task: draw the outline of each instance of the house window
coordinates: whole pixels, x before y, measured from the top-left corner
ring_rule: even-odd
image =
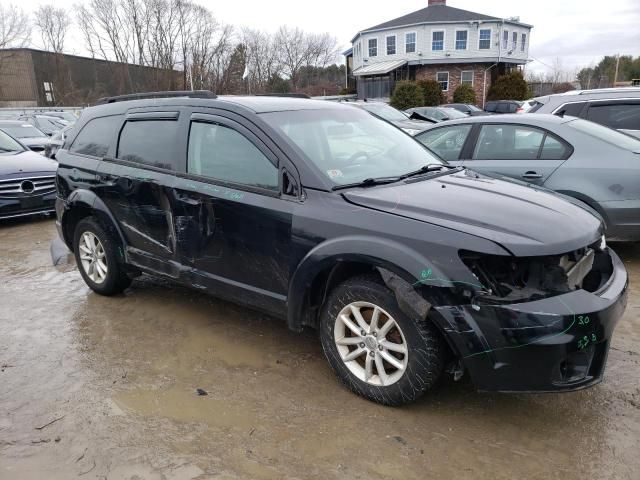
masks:
[[[492,32],[491,29],[481,29],[479,32],[479,49],[490,49],[491,47],[491,36]]]
[[[474,80],[474,71],[462,71],[461,74],[461,84],[464,85],[468,85],[473,86]]]
[[[512,37],[512,50],[515,52],[517,49],[518,34],[517,32],[513,32]]]
[[[396,53],[396,36],[394,35],[386,37],[386,51],[387,55],[395,55]]]
[[[369,39],[368,42],[368,53],[369,57],[375,57],[377,56],[378,44],[377,38],[373,38],[375,39]]]
[[[526,49],[526,46],[527,34],[525,33],[523,33],[521,39],[521,51],[523,51],[523,53]]]
[[[466,50],[467,48],[468,31],[464,30],[462,31],[456,31],[456,42],[455,46],[456,50]]]
[[[444,31],[433,31],[432,34],[432,51],[443,51],[444,49]]]
[[[406,33],[405,36],[405,53],[415,53],[416,51],[416,35],[415,31],[410,33]]]
[[[51,82],[43,82],[45,97],[47,103],[51,103],[54,101],[53,90],[53,86]]]
[[[436,80],[440,85],[442,91],[448,91],[449,87],[449,72],[438,72],[436,76]]]
[[[503,36],[502,47],[503,49],[507,49],[508,47],[509,36],[509,32],[506,30],[503,31]]]

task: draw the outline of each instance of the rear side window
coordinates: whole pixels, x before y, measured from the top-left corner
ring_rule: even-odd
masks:
[[[233,183],[272,190],[278,190],[278,168],[246,137],[234,129],[216,123],[192,122],[190,131],[188,153],[188,172],[194,174]]]
[[[448,161],[453,161],[458,160],[463,147],[472,127],[471,125],[459,125],[455,126],[439,128],[428,131],[416,137],[418,140],[442,158]]]
[[[537,159],[539,151],[545,136],[543,131],[533,128],[517,125],[501,124],[503,125],[483,125],[477,142],[474,154],[473,159],[478,160],[524,160]]]
[[[99,157],[103,157],[107,154],[109,147],[115,136],[117,130],[121,123],[122,119],[121,115],[110,116],[95,118],[89,121],[82,129],[73,142],[70,147],[70,152]]]
[[[177,120],[136,120],[126,122],[121,133],[118,147],[117,158],[159,168],[174,170],[179,170],[179,160],[173,151],[177,141],[178,125]]]
[[[497,103],[495,102],[488,102],[485,107],[485,111],[490,112],[495,112],[497,107]]]
[[[569,155],[571,150],[569,146],[559,140],[555,138],[548,134],[545,138],[543,147],[540,155],[540,159],[549,160],[559,160],[566,159]]]
[[[602,105],[590,105],[587,115],[587,119],[615,129],[630,130],[640,130],[640,102],[624,104],[625,103]]]
[[[582,110],[586,102],[579,102],[577,103],[572,103],[563,105],[559,110],[557,110],[555,114],[561,116],[567,115],[570,116],[579,117]]]

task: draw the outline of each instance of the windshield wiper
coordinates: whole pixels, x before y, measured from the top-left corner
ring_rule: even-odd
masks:
[[[456,169],[460,167],[443,164],[435,163],[430,163],[432,164],[427,164],[421,167],[417,170],[404,174],[398,177],[399,181],[400,180],[427,173],[440,170],[443,168],[452,169]]]
[[[378,178],[368,178],[361,181],[347,184],[339,185],[332,187],[332,191],[356,187],[365,187],[378,185],[382,185],[392,183],[400,180],[400,177],[382,177]]]

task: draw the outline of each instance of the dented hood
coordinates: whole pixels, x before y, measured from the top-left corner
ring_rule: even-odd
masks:
[[[494,241],[518,256],[532,256],[565,253],[592,244],[600,238],[603,226],[600,220],[588,211],[554,194],[531,187],[483,176],[467,171],[432,178],[368,188],[356,189],[344,192],[344,198],[357,205],[441,226]]]

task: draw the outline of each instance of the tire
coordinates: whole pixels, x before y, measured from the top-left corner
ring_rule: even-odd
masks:
[[[119,251],[120,244],[93,216],[82,219],[77,225],[74,234],[74,253],[78,269],[87,285],[98,294],[109,296],[120,293],[130,285],[131,280],[126,274],[122,257]],[[91,252],[91,244],[96,248]],[[92,269],[90,265],[86,264],[94,264]]]
[[[400,309],[393,293],[374,275],[352,277],[338,286],[331,292],[323,307],[320,322],[320,338],[325,355],[332,368],[343,383],[355,393],[375,402],[386,405],[395,406],[413,402],[435,384],[443,371],[446,350],[442,338],[430,321],[410,318]],[[360,328],[358,334],[352,327],[360,327],[354,309],[358,311],[368,332]],[[374,314],[378,317],[377,328],[371,328]],[[389,318],[396,324],[384,331]],[[383,376],[379,374],[378,361],[384,371]],[[345,315],[351,322],[350,326],[342,319]],[[355,353],[364,348],[364,353]]]

